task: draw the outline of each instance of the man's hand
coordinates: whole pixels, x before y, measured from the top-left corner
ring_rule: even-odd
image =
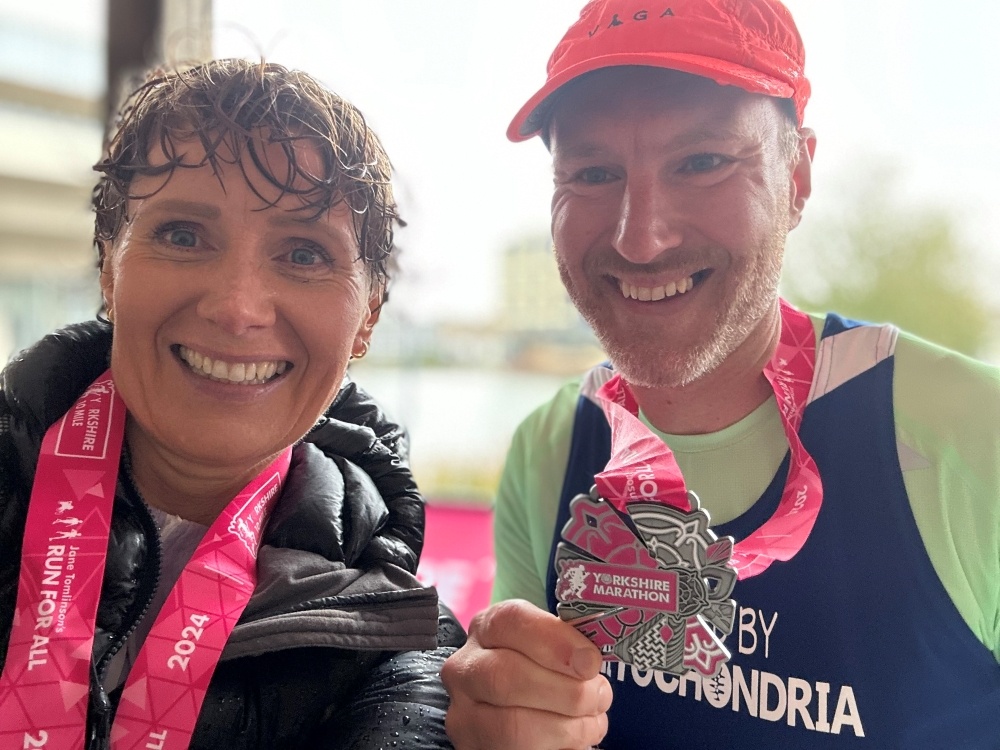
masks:
[[[513,600],[495,604],[471,620],[468,643],[447,660],[441,674],[452,701],[446,719],[446,730],[457,750],[582,750],[598,744],[607,731],[607,714],[612,698],[611,686],[600,672],[601,656],[597,648],[569,624],[525,601]]]

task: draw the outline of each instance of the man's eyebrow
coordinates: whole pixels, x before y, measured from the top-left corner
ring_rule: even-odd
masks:
[[[585,142],[571,145],[566,147],[560,146],[558,140],[556,140],[557,147],[555,152],[558,157],[576,159],[586,159],[595,157],[605,152],[606,149],[598,144],[589,142]]]
[[[741,130],[706,128],[700,128],[696,130],[680,134],[660,145],[657,150],[668,151],[681,150],[697,146],[704,143],[724,143],[757,141],[757,134],[751,130]],[[557,148],[560,156],[564,158],[579,159],[593,158],[602,155],[608,151],[607,147],[598,142],[592,141],[584,141]]]
[[[721,142],[744,141],[755,137],[751,131],[746,131],[727,129],[720,129],[705,128],[678,135],[676,138],[670,140],[665,146],[669,149],[687,148],[708,142]]]

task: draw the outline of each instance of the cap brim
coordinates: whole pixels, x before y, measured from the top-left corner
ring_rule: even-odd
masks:
[[[539,133],[552,103],[551,98],[563,86],[572,80],[586,73],[603,68],[628,65],[655,67],[680,71],[708,78],[720,84],[737,86],[750,92],[782,98],[791,98],[794,93],[793,87],[786,82],[736,64],[709,57],[680,53],[620,53],[592,58],[564,70],[549,80],[518,112],[511,122],[506,133],[509,140],[516,142],[528,140]]]

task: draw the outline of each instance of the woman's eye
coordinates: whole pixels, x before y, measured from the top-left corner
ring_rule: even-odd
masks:
[[[166,231],[164,235],[168,242],[175,245],[183,247],[195,247],[197,244],[197,236],[193,231],[183,228],[174,228]]]
[[[324,254],[320,251],[316,249],[308,247],[296,247],[289,253],[288,258],[291,263],[302,266],[308,266],[323,263],[326,259]]]

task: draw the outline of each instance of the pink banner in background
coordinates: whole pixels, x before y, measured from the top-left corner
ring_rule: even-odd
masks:
[[[426,585],[436,586],[443,602],[449,606],[466,629],[475,613],[485,608],[489,602],[495,568],[493,548],[492,510],[488,507],[427,505],[427,510],[425,542],[417,577]]]

